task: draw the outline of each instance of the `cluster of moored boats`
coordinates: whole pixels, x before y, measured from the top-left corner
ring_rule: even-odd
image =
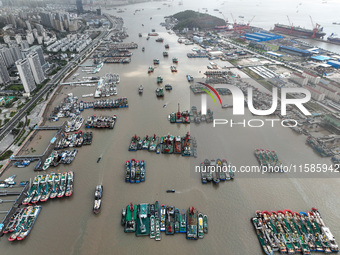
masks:
[[[283,168],[282,164],[277,155],[275,151],[266,150],[262,149],[255,149],[254,153],[260,164],[262,169],[266,171],[267,172],[283,172]]]
[[[3,233],[5,234],[10,233],[10,235],[8,239],[10,241],[14,241],[16,240],[20,241],[26,238],[27,236],[30,232],[38,216],[41,209],[41,205],[36,205],[32,206],[32,205],[27,207],[19,208],[17,210],[13,215],[6,227],[4,228]]]
[[[208,217],[197,211],[194,207],[190,207],[186,212],[183,208],[181,211],[173,206],[165,206],[163,203],[161,206],[157,200],[154,204],[142,203],[143,204],[133,205],[132,203],[122,210],[122,214],[121,223],[124,228],[124,232],[129,233],[134,232],[138,236],[149,236],[157,241],[161,241],[161,232],[165,232],[166,235],[173,235],[176,233],[186,233],[187,239],[196,240],[199,238],[203,238],[208,232]]]
[[[88,128],[106,128],[113,129],[115,125],[117,117],[116,115],[110,116],[98,116],[94,115],[88,117],[85,123],[85,127]]]
[[[93,136],[92,132],[87,132],[83,133],[81,130],[78,132],[73,133],[75,134],[64,134],[66,133],[61,134],[61,137],[56,141],[54,149],[56,150],[63,149],[71,147],[80,147],[83,145],[91,145],[93,137]]]
[[[125,166],[125,182],[136,183],[144,182],[145,180],[145,161],[143,160],[138,161],[140,160],[131,159],[131,160],[126,161]]]
[[[311,254],[312,251],[329,253],[334,252],[338,252],[339,248],[337,243],[329,228],[325,226],[320,213],[316,208],[312,208],[311,211],[305,212],[293,212],[290,210],[267,212],[269,211],[256,211],[256,217],[251,218],[251,221],[255,228],[256,233],[262,248],[265,254],[271,255],[276,251],[283,253],[293,254],[298,253],[307,254]]]
[[[212,181],[215,183],[219,183],[221,181],[226,181],[233,180],[234,178],[234,172],[230,163],[228,163],[226,159],[218,159],[214,160],[214,159],[211,160],[205,159],[203,163],[202,161],[200,167],[201,179],[202,183],[206,183]]]
[[[112,108],[127,108],[128,106],[128,99],[125,97],[121,97],[123,98],[112,99],[108,99],[96,100],[93,104],[93,108],[96,109],[103,109],[107,108],[111,109]]]
[[[208,123],[212,122],[214,118],[213,117],[213,113],[214,112],[209,109],[207,109],[207,115],[203,114],[202,116],[201,112],[197,112],[197,107],[192,105],[190,113],[189,111],[184,111],[180,112],[179,108],[176,114],[175,112],[170,113],[169,117],[170,123],[179,123],[188,124],[192,122],[196,123],[197,124],[202,123],[200,122],[205,121]]]
[[[156,152],[158,155],[161,151],[164,154],[182,154],[182,156],[196,156],[196,140],[191,137],[188,132],[184,137],[168,135],[160,137],[160,138],[154,134],[153,136],[146,136],[142,138],[136,135],[132,137],[130,142],[129,151],[144,150],[148,150],[152,152]]]
[[[53,199],[57,197],[60,198],[65,196],[70,197],[73,193],[73,188],[74,174],[72,170],[68,172],[58,173],[54,173],[43,175],[39,175],[34,178],[32,185],[22,203],[24,205],[32,203],[43,202],[47,201],[49,199]]]
[[[74,159],[78,152],[77,148],[73,150],[57,151],[53,150],[49,157],[47,157],[42,168],[44,170],[46,170],[51,166],[57,167],[60,163],[65,164],[70,164]]]
[[[84,121],[84,120],[81,115],[79,115],[71,118],[71,120],[67,121],[66,125],[65,126],[65,130],[64,130],[66,133],[76,131],[78,131],[81,127]]]

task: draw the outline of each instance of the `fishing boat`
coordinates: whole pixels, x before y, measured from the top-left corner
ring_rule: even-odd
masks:
[[[186,136],[182,138],[182,156],[191,156],[191,139],[188,131],[186,135]]]
[[[130,182],[130,173],[131,175],[130,170],[130,160],[127,160],[125,164],[125,182]]]
[[[203,215],[202,213],[198,213],[198,236],[199,238],[203,238],[204,237],[203,222]]]
[[[124,232],[135,232],[136,230],[137,211],[137,205],[133,205],[131,202],[131,204],[127,206],[126,211],[126,217],[124,229]]]
[[[165,231],[166,227],[166,208],[164,204],[162,204],[160,208],[160,231]]]
[[[201,179],[202,183],[205,183],[203,184],[207,183],[207,168],[204,167],[204,162],[201,162],[200,165]]]
[[[190,82],[194,81],[194,80],[193,76],[189,75],[186,75],[188,82]]]
[[[194,207],[190,207],[187,211],[187,231],[186,235],[187,239],[192,240],[197,240],[198,236],[197,226],[197,212],[196,212]]]
[[[205,159],[203,163],[204,163],[204,168],[206,169],[207,177],[207,181],[212,181],[212,173],[209,168],[210,164],[210,160],[206,159]]]
[[[37,189],[37,190],[31,201],[31,203],[37,203],[40,199],[42,195],[45,188],[46,180],[46,175],[41,175],[39,179],[39,183]]]
[[[174,142],[174,137],[171,135],[166,135],[168,136],[164,136],[163,139],[162,149],[162,153],[167,154],[171,154],[173,153],[174,145],[173,146]]]
[[[154,68],[151,66],[149,66],[148,71],[149,74],[153,72],[154,72]]]
[[[17,210],[12,216],[6,227],[3,229],[3,233],[5,234],[9,232],[13,232],[14,231],[22,216],[24,212],[25,208],[21,208]]]
[[[161,240],[160,227],[160,222],[158,218],[156,216],[155,221],[155,239],[156,241],[160,241]]]
[[[169,44],[165,44],[164,48],[165,46],[165,49],[169,49]]]
[[[131,159],[130,162],[130,183],[135,183],[136,181],[136,161],[135,159]]]
[[[158,143],[158,137],[154,134],[150,142],[149,151],[153,152],[156,151],[157,141]]]
[[[45,189],[43,190],[42,197],[41,195],[40,201],[43,202],[47,201],[50,196],[52,190],[54,179],[54,174],[50,174],[45,178],[47,178],[45,186],[44,185]]]
[[[143,182],[145,181],[145,162],[146,161],[142,160],[140,162],[140,181]]]
[[[146,51],[145,50],[145,47],[142,47],[142,52]]]
[[[174,222],[174,207],[172,206],[168,206],[167,209],[167,213],[166,228],[165,233],[168,235],[173,235],[175,233]]]
[[[187,216],[186,213],[184,209],[182,209],[180,216],[180,227],[179,232],[182,233],[186,233],[187,221],[186,223],[187,219],[186,221],[187,217],[186,219]]]
[[[159,59],[153,59],[153,61],[154,65],[158,65],[159,63]]]
[[[29,206],[25,208],[23,213],[20,219],[18,224],[17,224],[15,229],[9,237],[8,239],[9,241],[13,241],[17,239],[17,238],[24,229],[24,227],[28,220],[28,217],[33,209],[33,206]]]
[[[136,236],[146,236],[150,235],[150,218],[148,217],[149,211],[149,204],[143,203],[137,206],[138,214],[137,224],[136,229]]]
[[[135,181],[136,183],[140,183],[141,177],[140,165],[140,161],[138,160],[136,160],[136,172]]]
[[[161,145],[159,142],[156,147],[156,154],[160,154],[161,150]]]
[[[256,233],[259,241],[263,250],[266,255],[273,255],[274,253],[271,247],[267,242],[267,241],[264,236],[263,229],[263,224],[261,219],[256,217],[253,217],[251,220],[255,228]]]
[[[143,150],[148,150],[150,145],[151,140],[152,138],[147,135],[148,136],[144,137],[142,147]]]
[[[121,220],[121,225],[124,226],[126,221],[126,208],[124,208],[122,209]]]
[[[157,84],[159,84],[163,82],[163,78],[160,76],[158,76],[157,79]]]
[[[226,179],[226,171],[228,170],[227,166],[226,168],[222,165],[222,161],[219,159],[217,159],[216,162],[216,170],[218,171],[219,175],[221,181],[225,181]]]
[[[208,232],[208,220],[207,215],[204,215],[203,218],[203,228],[204,234],[207,234]]]
[[[68,173],[67,180],[67,184],[65,194],[65,196],[69,197],[70,196],[73,194],[73,175],[74,177],[73,171],[69,171]]]
[[[171,71],[172,72],[177,72],[176,66],[171,65],[173,66],[170,67]]]
[[[32,186],[27,195],[24,199],[22,203],[24,205],[29,204],[37,191],[37,190],[39,183],[39,176],[37,176],[36,178],[35,176]]]
[[[165,40],[162,38],[158,38],[157,37],[156,42],[161,42],[161,43]]]
[[[175,189],[170,189],[165,192],[169,193],[175,193]]]
[[[158,88],[155,90],[156,96],[157,97],[164,97],[164,92],[162,87]]]
[[[103,185],[97,185],[95,190],[95,194],[93,210],[94,213],[97,214],[99,213],[101,209],[101,205],[103,192]]]
[[[97,163],[99,163],[101,159],[101,155],[99,158],[98,156]]]
[[[163,57],[168,57],[168,52],[164,51],[163,53]]]
[[[228,164],[226,160],[227,159],[222,159],[222,166],[223,170],[227,170],[223,173],[225,173],[225,180],[229,180],[231,179],[229,169]]]
[[[210,161],[211,169],[213,169],[212,174],[212,178],[214,183],[217,184],[220,182],[219,175],[219,174],[216,170],[216,161],[213,159]]]
[[[141,84],[138,89],[138,91],[140,95],[143,94],[143,86]]]
[[[165,86],[165,90],[169,91],[172,90],[172,86],[170,84],[166,84]]]
[[[172,61],[175,65],[176,64],[178,63],[178,58],[173,58]]]
[[[154,239],[156,236],[156,228],[155,217],[156,216],[152,215],[150,217],[150,238]]]
[[[157,201],[155,201],[155,210],[154,215],[155,213],[155,218],[159,218],[160,213],[159,202]]]
[[[178,208],[175,209],[174,218],[174,223],[175,233],[179,233],[180,229],[180,212]]]
[[[38,216],[41,209],[41,206],[34,206],[31,212],[28,216],[26,224],[24,225],[22,230],[18,236],[17,235],[17,240],[19,241],[25,239],[30,232]]]
[[[63,197],[65,194],[67,183],[67,172],[64,172],[61,176],[60,184],[57,196],[59,198]]]
[[[141,150],[143,145],[143,139],[141,137],[137,137],[137,150]]]
[[[130,146],[129,144],[129,149],[127,150],[132,151],[136,151],[137,149],[137,137],[135,134],[131,139]]]

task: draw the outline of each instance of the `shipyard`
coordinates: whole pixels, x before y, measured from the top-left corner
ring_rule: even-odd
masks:
[[[214,1],[208,4],[204,1],[180,0],[162,2],[98,1],[78,0],[70,3],[65,0],[55,3],[40,1],[32,3],[3,0],[0,9],[1,32],[0,63],[1,92],[0,103],[0,226],[1,252],[9,255],[22,253],[47,254],[154,254],[158,253],[231,254],[308,254],[337,253],[340,234],[339,198],[340,126],[340,64],[340,53],[337,42],[340,31],[336,17],[339,4],[333,1],[287,1],[279,6],[273,1]],[[34,85],[28,93],[22,70],[27,59]],[[40,62],[45,81],[38,80],[40,71],[34,68]],[[238,100],[235,91],[241,92],[243,98]]]

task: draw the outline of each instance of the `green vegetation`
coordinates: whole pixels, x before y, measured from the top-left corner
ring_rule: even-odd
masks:
[[[4,124],[5,124],[11,119],[7,118],[4,120]]]
[[[8,85],[7,90],[22,91],[24,90],[24,88],[22,84],[13,84],[9,86]]]
[[[30,123],[31,119],[28,119],[27,121],[27,125],[26,126],[28,127]]]
[[[24,136],[18,144],[18,146],[21,146],[22,144],[30,134],[32,131],[31,129],[27,134],[28,135]],[[32,149],[32,152],[35,152],[35,150],[33,151]]]
[[[18,129],[23,127],[24,123],[23,121],[20,121],[17,126]]]
[[[201,29],[211,29],[215,27],[216,26],[220,26],[225,25],[225,21],[223,19],[212,16],[208,14],[205,14],[197,12],[190,10],[185,10],[187,11],[180,12],[172,16],[178,20],[178,24],[173,28],[176,30],[180,30],[184,28],[187,28],[191,29],[195,27]]]
[[[12,117],[17,113],[13,111],[11,112],[10,113],[10,117]]]
[[[9,150],[7,150],[7,151],[3,153],[0,157],[0,161],[7,159],[13,154],[13,151]]]
[[[14,144],[17,144],[19,141],[23,136],[26,132],[25,128],[15,139]]]

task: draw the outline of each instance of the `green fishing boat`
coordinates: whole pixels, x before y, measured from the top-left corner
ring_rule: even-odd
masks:
[[[159,218],[156,217],[155,220],[155,239],[156,241],[160,241],[161,240],[160,227],[160,223]]]
[[[137,205],[133,205],[132,202],[126,209],[126,219],[124,228],[124,232],[135,232],[136,230],[137,211]]]
[[[180,227],[180,213],[178,208],[176,208],[175,211],[175,218],[174,216],[175,224],[175,233],[179,233]]]
[[[156,237],[156,230],[155,217],[156,216],[152,215],[150,217],[150,238],[152,238],[152,239]]]

